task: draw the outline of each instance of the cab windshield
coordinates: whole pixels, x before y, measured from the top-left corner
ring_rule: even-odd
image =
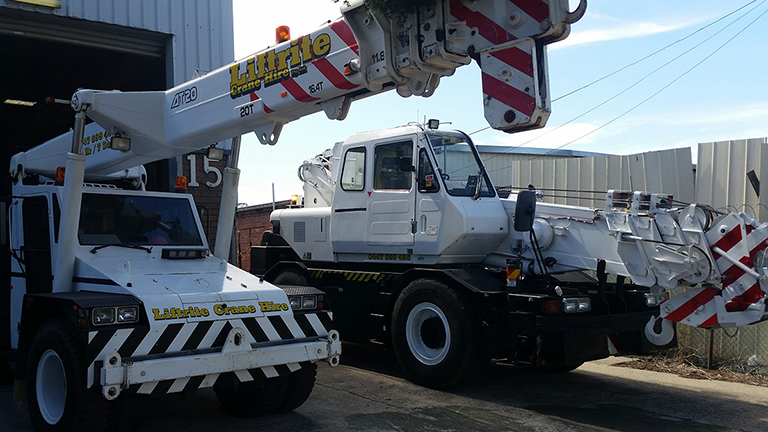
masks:
[[[83,194],[78,233],[78,238],[81,245],[141,245],[156,246],[167,245],[204,246],[189,199],[183,198],[95,194]]]
[[[466,135],[458,132],[442,131],[432,131],[427,134],[436,158],[437,170],[445,185],[448,193],[453,196],[494,197],[495,193],[484,169],[481,168],[481,160],[474,146]]]

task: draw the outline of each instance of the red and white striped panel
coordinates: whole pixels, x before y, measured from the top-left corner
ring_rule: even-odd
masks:
[[[715,288],[707,287],[693,289],[679,295],[670,298],[662,303],[660,308],[661,312],[661,316],[665,319],[696,327],[709,327],[718,324],[718,308],[716,298],[720,292]]]
[[[768,247],[768,233],[762,229],[756,229],[756,222],[751,218],[743,214],[732,213],[720,220],[705,234],[715,261],[716,267],[722,278],[722,291],[712,288],[700,288],[672,298],[661,304],[662,316],[670,320],[700,327],[707,327],[718,324],[725,327],[746,325],[760,320],[765,310],[765,300],[768,290],[764,282],[758,279],[755,273],[759,275],[760,267],[756,268],[755,260],[762,257],[762,251]]]
[[[306,73],[283,81],[276,85],[264,88],[251,95],[251,101],[262,100],[264,113],[270,114],[297,108],[296,101],[305,104],[314,104],[320,101],[327,101],[346,94],[352,90],[358,89],[362,85],[359,75],[345,76],[343,67],[359,55],[358,44],[349,26],[342,18],[312,33],[299,38],[299,46],[303,38],[310,37],[315,40],[319,34],[327,33],[330,37],[330,53],[322,58],[314,58],[309,62],[303,64],[308,68]],[[281,46],[273,48],[279,51]]]
[[[461,1],[450,1],[450,16],[459,21],[464,21],[470,29],[476,29],[477,33],[489,43],[485,46],[476,46],[478,51],[486,47],[528,37],[542,33],[542,23],[550,17],[549,5],[545,2],[540,0],[509,0],[506,5],[499,2],[478,1],[471,5]]]
[[[529,36],[542,33],[542,22],[549,18],[549,4],[539,0],[510,0],[506,3],[477,1],[470,5],[458,1],[450,3],[450,14],[454,19],[465,22],[473,36],[468,38],[466,43],[472,45],[477,52],[481,53],[480,64],[482,72],[485,118],[493,128],[502,130],[521,129],[538,126],[543,127],[549,115],[548,90],[539,86],[547,86],[546,78],[540,84],[536,72],[536,50],[535,45]],[[493,51],[492,47],[507,44],[503,49]],[[543,101],[539,94],[545,94]]]
[[[530,124],[533,118],[548,116],[548,110],[544,110],[540,103],[535,96],[538,85],[538,79],[534,75],[534,53],[535,47],[531,39],[521,41],[519,45],[483,54],[481,58],[482,80],[484,99],[485,118],[494,129],[506,129],[514,127],[520,127]]]

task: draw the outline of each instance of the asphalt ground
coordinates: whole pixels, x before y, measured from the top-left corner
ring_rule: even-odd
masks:
[[[612,366],[623,359],[614,358],[588,363],[568,374],[550,375],[495,364],[480,372],[468,385],[449,391],[437,391],[417,386],[407,381],[391,353],[376,348],[345,344],[342,365],[336,368],[321,364],[313,394],[304,405],[293,412],[248,419],[233,418],[224,413],[210,388],[183,398],[175,395],[151,396],[122,395],[120,410],[111,431],[191,431],[476,431],[555,432],[564,431],[681,432],[768,431],[768,389],[735,383],[685,379],[673,375]],[[33,431],[27,414],[12,407],[12,382],[5,378],[0,383],[0,431]]]

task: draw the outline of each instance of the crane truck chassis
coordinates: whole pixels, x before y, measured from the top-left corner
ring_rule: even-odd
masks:
[[[429,121],[432,128],[416,125],[356,134],[301,165],[298,174],[304,185],[304,205],[272,212],[273,231],[264,233],[261,246],[252,246],[250,271],[278,284],[312,285],[324,291],[334,305],[335,322],[347,341],[390,343],[402,367],[415,382],[442,389],[463,382],[473,370],[492,358],[512,364],[533,366],[546,371],[568,371],[587,361],[607,357],[613,348],[636,351],[673,343],[673,322],[702,327],[747,325],[766,319],[764,250],[768,244],[768,227],[741,213],[719,214],[703,205],[674,205],[673,197],[643,192],[608,191],[605,210],[536,202],[536,191],[526,190],[502,199],[494,188],[470,137],[462,132],[437,130],[438,121]],[[668,299],[668,290],[686,286],[688,291]]]

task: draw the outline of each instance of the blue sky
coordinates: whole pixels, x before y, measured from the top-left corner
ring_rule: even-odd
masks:
[[[695,156],[697,143],[768,136],[768,38],[763,32],[768,23],[768,0],[678,0],[645,0],[641,3],[610,0],[590,0],[586,16],[574,25],[568,39],[549,46],[549,76],[554,108],[546,128],[512,135],[490,129],[472,135],[477,144],[558,148],[620,154],[627,154],[678,147],[691,147]],[[353,103],[346,121],[329,121],[322,112],[288,124],[275,147],[262,146],[252,134],[244,137],[240,165],[242,170],[239,202],[251,205],[266,203],[272,200],[271,185],[274,181],[277,201],[301,192],[301,183],[295,174],[300,163],[354,133],[397,126],[426,117],[452,122],[452,127],[471,133],[488,127],[483,115],[479,67],[473,64],[459,68],[453,76],[443,80],[432,98],[401,98],[394,91]],[[340,16],[338,5],[329,0],[285,0],[281,2],[234,0],[235,58],[242,58],[274,43],[274,27],[288,24],[294,36],[312,31],[326,21]],[[558,100],[556,99],[672,44],[670,48],[583,90]],[[712,23],[745,5],[741,10],[714,24]]]

